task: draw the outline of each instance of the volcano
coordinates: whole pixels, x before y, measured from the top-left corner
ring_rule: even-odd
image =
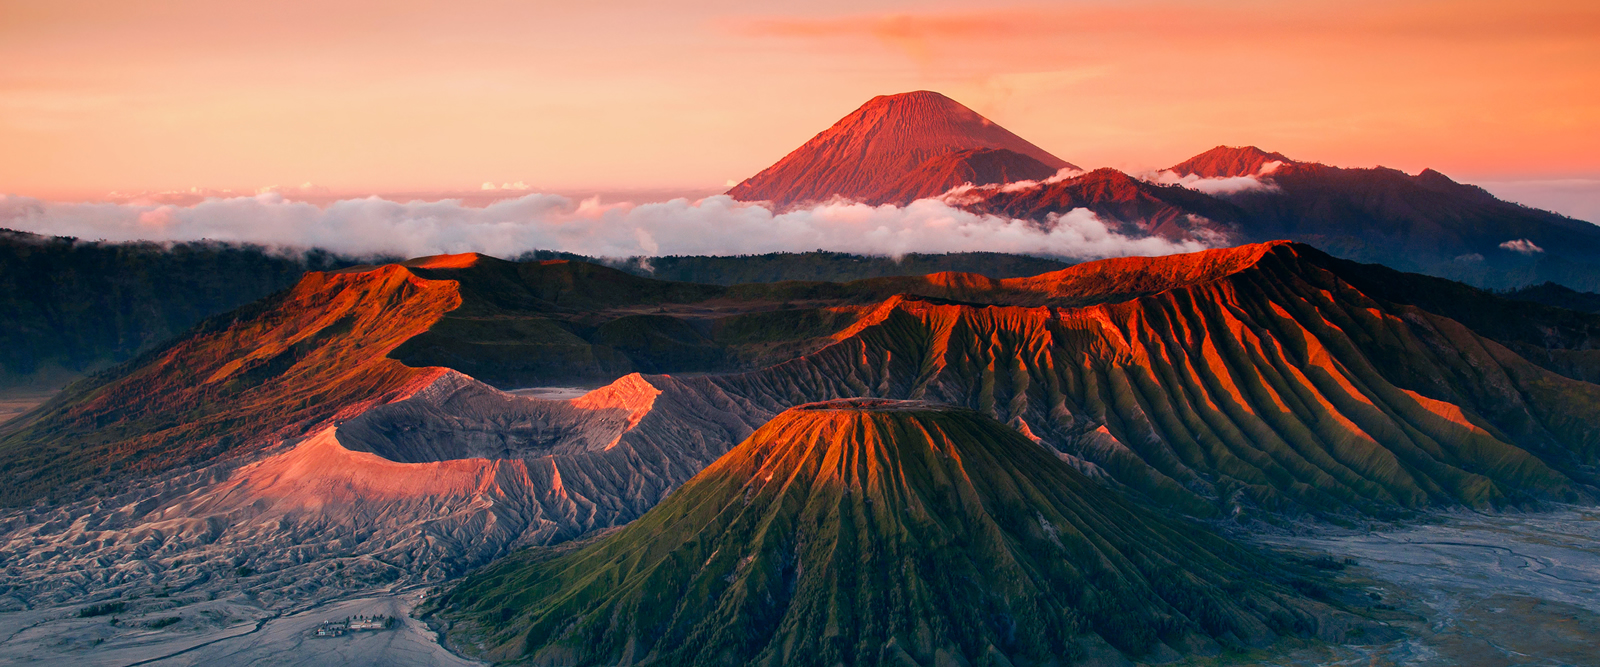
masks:
[[[588,547],[554,558],[539,550],[509,557],[470,577],[441,601],[446,616],[458,619],[450,639],[496,661],[529,658],[538,664],[612,665],[1044,664],[1136,656],[1173,657],[1177,651],[1215,653],[1219,643],[1263,645],[1279,634],[1340,634],[1352,618],[1277,585],[1275,565],[1200,528],[1166,520],[1122,500],[1011,429],[969,410],[915,401],[856,399],[806,404],[783,412],[634,523]]]
[[[769,201],[780,207],[828,200],[838,196],[878,204],[886,184],[896,183],[931,159],[972,149],[1002,149],[1021,157],[1009,158],[1006,174],[1019,169],[1033,175],[1039,171],[1034,162],[1052,171],[1076,167],[1032,144],[948,97],[929,90],[875,97],[767,169],[737,185],[727,193],[740,201]],[[904,184],[892,190],[925,192],[937,186]],[[928,176],[931,182],[940,172],[936,171]]]

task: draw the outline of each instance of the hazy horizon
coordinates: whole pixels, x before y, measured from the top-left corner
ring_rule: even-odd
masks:
[[[12,158],[0,167],[0,192],[47,198],[85,198],[109,192],[255,188],[308,182],[347,193],[473,190],[483,183],[527,183],[540,190],[714,187],[752,175],[875,95],[938,89],[1069,162],[1137,171],[1163,167],[1216,145],[1256,145],[1301,159],[1345,166],[1391,166],[1413,173],[1429,166],[1466,181],[1600,180],[1600,8],[1581,2],[1232,3],[1216,4],[1074,2],[988,6],[884,0],[809,3],[801,9],[778,3],[626,3],[601,7],[479,2],[440,7],[418,2],[376,6],[349,0],[279,3],[272,12],[201,2],[153,3],[79,0],[45,4],[3,3],[0,53],[13,67],[0,78],[0,140]]]

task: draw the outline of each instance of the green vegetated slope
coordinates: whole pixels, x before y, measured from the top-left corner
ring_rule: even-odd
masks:
[[[1022,281],[1002,281],[1002,291],[1073,305],[1110,291],[1129,295],[1125,300],[1084,307],[983,305],[913,298],[890,299],[837,336],[838,343],[811,355],[756,372],[696,380],[774,411],[807,401],[850,396],[926,399],[967,406],[999,419],[1082,462],[1084,468],[1187,512],[1215,516],[1254,506],[1287,511],[1385,513],[1434,505],[1491,506],[1540,498],[1572,500],[1593,492],[1592,466],[1600,459],[1600,386],[1544,368],[1456,320],[1364,292],[1353,284],[1377,268],[1335,260],[1304,245],[1278,243],[1154,259],[1108,260]],[[1593,322],[1593,316],[1501,301],[1486,293],[1457,286],[1536,322]]]
[[[292,256],[270,253],[258,247],[208,242],[172,244],[91,242],[0,229],[0,337],[0,389],[23,386],[52,387],[129,358],[215,314],[232,309],[293,285],[305,271],[347,266],[351,261],[315,251]]]
[[[1354,620],[1295,592],[1281,568],[1198,527],[1158,517],[1098,485],[1011,429],[969,410],[913,402],[853,400],[803,406],[783,412],[628,527],[585,548],[559,556],[540,550],[511,555],[474,574],[436,603],[454,623],[451,642],[489,659],[565,665],[815,665],[1052,665],[1112,653],[1159,657],[1270,642],[1275,634],[1337,638]]]

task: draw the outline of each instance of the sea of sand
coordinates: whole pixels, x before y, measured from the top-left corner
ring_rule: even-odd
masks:
[[[79,606],[0,614],[0,664],[72,664],[84,667],[107,665],[286,665],[461,666],[482,664],[452,655],[439,644],[437,635],[422,622],[408,616],[427,589],[378,590],[280,612],[267,611],[243,597],[181,603],[167,611],[128,616],[76,617]],[[324,622],[366,615],[386,615],[400,620],[392,630],[351,633],[340,637],[315,637],[314,630]],[[176,616],[186,620],[160,629],[150,629],[151,621]]]
[[[1256,537],[1257,541],[1274,548],[1353,559],[1356,564],[1339,573],[1345,583],[1365,589],[1376,613],[1406,632],[1407,638],[1379,646],[1312,646],[1257,661],[1265,665],[1394,665],[1479,667],[1600,665],[1600,507],[1568,507],[1538,513],[1476,513],[1464,511],[1432,516],[1427,523],[1389,531],[1364,532],[1325,529],[1309,535]]]

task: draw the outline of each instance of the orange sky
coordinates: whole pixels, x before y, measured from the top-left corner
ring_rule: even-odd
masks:
[[[113,0],[0,1],[0,192],[53,197],[98,195],[112,189],[242,188],[311,182],[345,192],[476,188],[481,182],[525,182],[537,189],[588,187],[716,187],[758,171],[875,94],[930,88],[944,92],[1070,162],[1133,169],[1165,166],[1217,144],[1256,144],[1294,157],[1349,166],[1382,164],[1414,171],[1428,165],[1469,180],[1600,176],[1600,2],[1587,1],[1437,2],[1064,2],[1028,5],[860,0],[792,3],[750,1],[561,3],[298,0],[270,3]]]

